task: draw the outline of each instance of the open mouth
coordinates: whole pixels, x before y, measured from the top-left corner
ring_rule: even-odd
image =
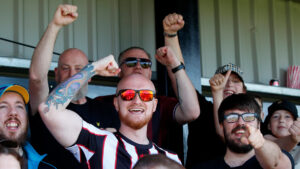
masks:
[[[129,111],[131,113],[137,114],[141,114],[144,113],[144,109],[140,108],[130,108]]]
[[[235,93],[231,90],[225,90],[224,93],[227,97],[228,96],[233,94]]]
[[[10,131],[14,131],[18,129],[20,125],[20,124],[21,123],[16,120],[8,120],[5,124],[6,128]]]

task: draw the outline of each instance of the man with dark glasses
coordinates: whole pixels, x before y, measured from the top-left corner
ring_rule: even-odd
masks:
[[[18,152],[19,155],[23,158],[24,162],[22,168],[34,169],[38,169],[42,168],[45,169],[56,168],[51,165],[43,161],[46,155],[39,155],[30,144],[26,141],[28,126],[28,117],[26,104],[27,105],[29,101],[29,95],[27,91],[24,87],[18,85],[10,84],[0,86],[0,145],[8,148],[13,149]]]
[[[118,132],[112,133],[102,129],[98,129],[92,125],[86,122],[78,115],[72,111],[65,109],[79,89],[94,75],[109,76],[117,75],[120,71],[117,64],[114,60],[113,56],[108,56],[98,61],[88,65],[75,75],[55,88],[51,93],[46,101],[39,106],[39,112],[45,124],[58,141],[61,144],[74,154],[80,163],[87,165],[92,169],[113,169],[111,168],[129,169],[133,167],[139,158],[149,154],[163,154],[172,159],[180,163],[178,156],[168,152],[158,147],[147,138],[147,126],[157,105],[157,100],[155,97],[155,88],[152,82],[144,76],[139,74],[135,74],[124,77],[118,84],[116,94],[113,102],[116,109],[119,114],[121,125]]]
[[[226,147],[226,153],[224,157],[216,159],[215,160],[198,164],[193,167],[195,169],[216,169],[243,168],[260,169],[264,168],[289,169],[293,169],[293,158],[286,152],[281,151],[279,147],[275,143],[265,139],[264,138],[260,130],[261,116],[261,110],[254,98],[246,94],[234,94],[224,99],[221,104],[218,111],[219,117],[219,123],[224,135]]]

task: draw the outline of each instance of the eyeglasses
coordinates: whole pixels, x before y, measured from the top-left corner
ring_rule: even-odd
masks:
[[[116,96],[121,96],[122,100],[126,101],[130,101],[134,99],[136,95],[137,92],[141,100],[145,102],[152,101],[154,97],[155,93],[154,91],[150,90],[139,90],[127,89],[123,89],[121,90],[120,90]]]
[[[224,120],[226,120],[226,122],[230,123],[234,123],[238,121],[241,116],[242,118],[245,122],[250,122],[255,120],[255,118],[258,118],[260,121],[259,115],[256,113],[245,113],[241,114],[235,113],[231,113],[227,115],[224,115]]]
[[[142,68],[147,69],[145,68],[150,68],[152,64],[151,60],[143,58],[139,58],[129,57],[130,58],[126,58],[120,65],[120,66],[125,63],[127,67],[135,67],[137,64],[139,62]]]
[[[4,146],[2,147],[13,148],[17,148],[18,147],[18,143],[10,140],[5,139],[1,139],[3,140],[0,140],[0,145]]]

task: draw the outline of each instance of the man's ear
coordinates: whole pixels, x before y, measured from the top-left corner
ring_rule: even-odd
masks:
[[[265,112],[261,111],[261,120],[265,119],[264,118],[264,113]]]
[[[54,69],[55,77],[55,81],[58,82],[58,68],[56,66]]]
[[[157,107],[158,100],[155,98],[153,100],[153,107],[152,112],[155,112]]]
[[[114,97],[114,101],[113,99],[114,106],[117,112],[119,112],[119,107],[117,97]]]

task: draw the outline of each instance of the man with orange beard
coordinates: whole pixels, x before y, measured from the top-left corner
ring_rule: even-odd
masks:
[[[67,148],[77,159],[80,163],[87,164],[87,168],[109,169],[113,168],[120,169],[132,168],[140,157],[149,154],[163,154],[172,159],[180,163],[178,156],[168,152],[158,147],[147,138],[147,126],[157,105],[157,100],[155,97],[155,88],[152,82],[144,76],[139,74],[135,74],[124,77],[119,83],[117,87],[116,95],[114,99],[114,105],[119,114],[121,125],[118,132],[113,133],[97,128],[86,122],[78,115],[72,111],[65,108],[80,89],[93,75],[110,76],[117,75],[120,71],[117,64],[111,55],[100,60],[88,65],[79,72],[55,88],[46,101],[39,106],[39,112],[45,124],[60,144]]]

